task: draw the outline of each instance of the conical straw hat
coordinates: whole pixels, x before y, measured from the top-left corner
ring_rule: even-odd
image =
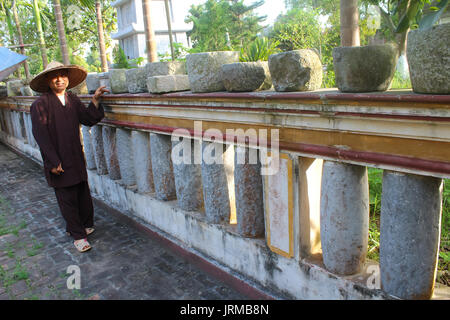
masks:
[[[87,71],[83,68],[79,66],[75,65],[65,65],[61,63],[56,61],[51,61],[47,66],[45,70],[41,72],[32,79],[30,83],[30,87],[35,91],[42,93],[49,91],[48,81],[46,78],[47,74],[53,71],[60,70],[64,69],[68,71],[69,84],[67,89],[71,89],[79,84],[84,81],[87,75]]]

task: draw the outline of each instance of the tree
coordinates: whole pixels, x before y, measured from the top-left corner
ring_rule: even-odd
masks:
[[[229,50],[242,47],[243,43],[248,43],[254,40],[262,29],[260,23],[264,21],[266,17],[256,16],[253,11],[264,3],[264,1],[257,1],[250,5],[245,5],[243,0],[207,0],[204,4],[198,5],[192,5],[189,14],[185,20],[186,23],[192,22],[194,25],[192,31],[188,34],[193,41],[194,52]]]
[[[341,42],[341,46],[359,46],[360,44],[359,19],[358,0],[340,0],[340,14]]]
[[[151,0],[142,0],[143,11],[144,19],[144,24],[146,41],[147,55],[148,62],[155,62],[158,60],[156,44],[155,36],[151,21]]]
[[[16,0],[13,0],[12,7],[13,16],[17,31],[20,48],[21,55],[25,55],[25,52],[23,39],[20,22],[17,11],[16,2]],[[25,74],[26,79],[28,80],[32,79],[29,71],[28,62],[25,60],[23,64],[24,68]]]
[[[61,53],[62,56],[63,64],[68,65],[70,64],[69,55],[68,51],[64,25],[61,8],[60,0],[52,0],[53,2],[53,6],[56,22]]]
[[[41,54],[44,69],[47,67],[48,63],[47,50],[45,45],[44,34],[42,29],[41,16],[39,5],[37,0],[33,0],[33,10],[36,23],[37,30],[39,35],[39,43]]]

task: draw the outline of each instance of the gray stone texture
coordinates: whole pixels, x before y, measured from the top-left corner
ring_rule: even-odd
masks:
[[[16,96],[20,96],[21,94],[20,88],[23,86],[23,81],[21,80],[15,79],[17,80],[11,80],[6,82],[7,90],[7,95],[10,97]]]
[[[94,151],[91,140],[90,127],[82,125],[82,129],[83,147],[86,161],[86,165],[87,169],[92,170],[96,169],[96,167]]]
[[[128,92],[131,93],[140,93],[147,92],[147,71],[145,67],[137,67],[139,68],[135,68],[127,70],[126,71],[126,79],[128,87]]]
[[[89,93],[88,90],[86,83],[86,81],[84,81],[82,82],[76,86],[70,89],[69,90],[75,94],[78,95],[84,95]]]
[[[175,181],[177,201],[180,208],[187,211],[203,211],[203,196],[202,189],[201,164],[195,164],[194,157],[194,146],[195,140],[187,138],[183,138],[178,141],[172,141],[172,153],[173,172]],[[174,161],[174,157],[179,160],[185,160],[183,161]]]
[[[232,92],[247,92],[254,91],[260,88],[263,84],[265,80],[265,72],[264,68],[261,63],[255,62],[237,62],[239,63],[226,64],[222,65],[222,77],[223,83],[227,91]]]
[[[268,61],[258,61],[259,64],[264,68],[265,76],[264,82],[258,90],[267,90],[271,89],[273,85],[272,80],[272,75],[271,77]]]
[[[421,29],[412,30],[408,33],[407,52],[407,56],[409,68],[412,87],[414,92],[421,93],[450,94],[450,23],[447,23],[434,26],[428,30],[419,30]]]
[[[116,128],[108,126],[102,126],[102,133],[104,152],[106,162],[110,179],[115,180],[121,180],[121,173],[118,158],[117,151],[116,136]]]
[[[109,72],[109,79],[111,90],[111,92],[116,94],[121,93],[126,93],[128,92],[128,88],[126,76],[126,69],[110,69]]]
[[[186,67],[189,78],[191,89],[191,91],[196,93],[207,92],[224,91],[225,89],[222,80],[222,70],[221,68],[223,64],[227,64],[239,62],[239,52],[229,51],[220,51],[216,52],[210,52],[189,54],[186,58]]]
[[[21,95],[24,96],[34,96],[34,92],[31,88],[30,86],[24,86],[20,88]]]
[[[122,181],[126,186],[131,186],[136,184],[136,178],[134,166],[133,155],[132,143],[131,136],[131,131],[126,129],[116,128],[117,157],[119,162],[120,170]]]
[[[212,163],[213,164],[206,163],[204,157],[201,168],[202,172],[201,173],[203,189],[203,194],[206,220],[210,223],[221,224],[221,223],[225,224],[229,222],[230,218],[230,205],[227,178],[224,164]],[[202,144],[203,154],[208,153],[212,158],[216,158],[216,150],[221,150],[223,155],[225,145],[216,143],[203,141]]]
[[[96,125],[92,127],[91,128],[91,139],[94,150],[95,160],[96,164],[97,174],[101,175],[105,175],[108,173],[107,168],[107,166],[104,154],[103,142],[102,133],[102,126],[100,125]]]
[[[264,222],[263,193],[262,177],[260,173],[261,167],[259,156],[255,164],[252,163],[249,150],[249,148],[235,147],[235,168],[234,172],[236,211],[237,225],[237,230],[239,234],[245,237],[263,237],[265,232]],[[242,157],[245,161],[238,160]],[[244,157],[241,156],[244,152]]]
[[[270,55],[268,62],[273,84],[276,91],[308,91],[320,89],[322,82],[322,64],[318,55],[315,51],[308,49],[304,49],[300,50],[296,50]]]
[[[146,72],[148,77],[165,75],[186,74],[186,62],[182,61],[165,61],[163,62],[157,62],[147,63],[145,67],[146,68]]]
[[[140,193],[149,193],[154,192],[154,188],[152,168],[151,162],[150,137],[148,132],[132,131],[133,155],[134,164],[136,179],[137,186]]]
[[[112,93],[112,91],[109,78],[109,72],[106,72],[102,73],[98,73],[99,81],[99,86],[105,86],[107,90],[109,90],[110,93]],[[107,94],[109,93],[104,93]]]
[[[153,93],[162,93],[182,91],[190,90],[190,84],[189,79],[187,75],[167,75],[165,76],[156,76],[148,77],[147,82],[147,86],[148,92]]]
[[[89,94],[93,94],[100,85],[100,79],[99,74],[98,74],[94,72],[92,73],[88,73],[86,79],[86,83],[88,90]]]
[[[361,272],[367,252],[368,242],[369,214],[369,193],[367,167],[330,161],[325,161],[323,165],[320,211],[320,231],[324,265],[330,272],[342,275],[349,275]]]
[[[432,296],[434,285],[439,247],[442,201],[442,179],[389,171],[385,170],[383,175],[380,228],[380,261],[381,283],[382,289],[388,293],[403,299],[428,299]]]
[[[388,44],[376,45],[352,47],[338,47],[333,49],[333,58],[336,80],[336,84],[339,90],[343,92],[359,92],[382,91],[388,90],[391,84],[395,71],[398,58],[398,50],[397,46]]]
[[[151,157],[153,177],[156,198],[163,201],[174,200],[176,197],[176,192],[171,155],[171,137],[168,135],[154,134],[150,134],[150,141]]]

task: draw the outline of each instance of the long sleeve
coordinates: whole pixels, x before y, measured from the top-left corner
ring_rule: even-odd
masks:
[[[77,110],[78,115],[80,123],[86,126],[92,126],[96,124],[101,121],[104,117],[104,110],[101,102],[98,107],[99,108],[95,107],[94,103],[90,102],[87,108],[85,106],[78,97],[74,95],[70,95],[71,100],[74,104]]]
[[[50,120],[49,117],[48,110],[46,110],[45,105],[41,99],[37,99],[32,105],[30,109],[32,125],[32,132],[35,139],[40,148],[43,155],[43,160],[49,162],[47,165],[50,169],[58,167],[61,162],[59,157],[54,146],[50,137],[48,126]]]

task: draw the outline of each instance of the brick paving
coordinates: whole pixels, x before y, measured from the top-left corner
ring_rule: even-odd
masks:
[[[239,290],[228,281],[224,282],[188,258],[190,254],[182,255],[164,240],[153,237],[134,221],[95,201],[95,223],[96,231],[88,237],[93,249],[86,253],[78,253],[72,243],[72,238],[65,235],[65,224],[59,211],[53,189],[47,186],[41,167],[31,160],[15,153],[0,142],[0,300],[27,299],[52,300],[105,299],[125,299],[129,300],[158,299],[178,300],[182,299],[201,300],[244,300],[249,298],[245,291]],[[79,266],[81,278],[81,290],[67,288],[67,282],[73,274],[67,272],[67,268],[72,265]]]

